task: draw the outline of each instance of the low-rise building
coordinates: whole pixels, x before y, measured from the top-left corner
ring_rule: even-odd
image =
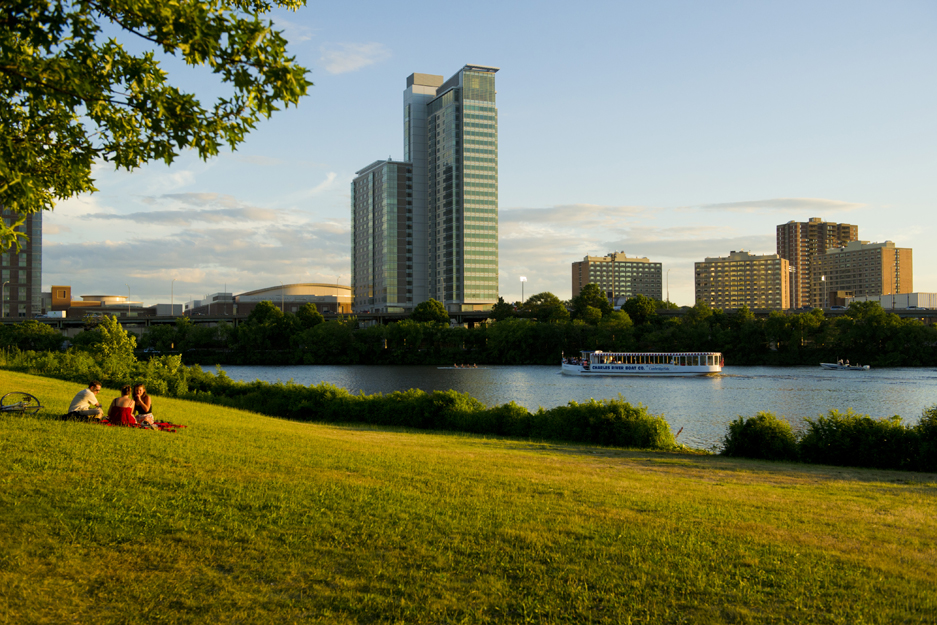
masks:
[[[296,313],[305,303],[314,303],[319,312],[324,313],[351,314],[352,310],[352,288],[347,285],[315,283],[302,283],[296,284],[280,285],[243,293],[235,297],[235,308],[239,316],[248,315],[260,301],[269,301],[286,312]]]
[[[695,262],[695,300],[708,303],[712,307],[731,311],[746,306],[751,309],[765,309],[784,310],[790,307],[789,262],[777,254],[755,255],[745,251],[732,251],[727,257],[708,257],[702,262]]]
[[[905,293],[901,294],[855,296],[846,298],[846,305],[856,302],[876,301],[886,310],[897,310],[920,309],[937,310],[937,293]]]
[[[236,302],[233,293],[221,292],[210,294],[199,300],[191,300],[185,304],[184,315],[188,317],[197,316],[233,316],[237,314]]]
[[[81,317],[85,315],[101,315],[105,314],[119,317],[136,316],[142,316],[146,314],[142,302],[129,300],[128,296],[120,295],[82,295],[80,300],[73,300],[71,287],[63,285],[53,285],[49,293],[42,294],[42,299],[46,301],[45,312],[63,312],[66,318]]]
[[[636,296],[641,295],[657,300],[663,299],[662,282],[662,265],[658,262],[652,262],[646,257],[627,257],[624,252],[612,252],[603,257],[585,256],[583,260],[572,263],[572,296],[576,297],[584,286],[591,283],[597,284],[610,300],[614,302]]]

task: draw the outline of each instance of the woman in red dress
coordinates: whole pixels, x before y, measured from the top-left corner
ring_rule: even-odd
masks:
[[[109,408],[108,415],[108,421],[113,425],[121,425],[125,426],[136,425],[137,422],[133,415],[134,405],[134,401],[131,395],[131,387],[128,385],[121,388],[121,396],[113,400]]]

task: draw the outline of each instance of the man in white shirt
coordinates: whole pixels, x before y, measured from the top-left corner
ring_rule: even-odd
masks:
[[[72,401],[68,409],[69,414],[75,413],[81,416],[100,420],[103,416],[103,411],[95,396],[101,391],[101,384],[97,381],[92,381],[87,389],[84,389],[77,394]]]

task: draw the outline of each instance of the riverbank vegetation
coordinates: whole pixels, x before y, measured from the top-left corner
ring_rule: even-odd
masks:
[[[721,351],[730,365],[812,365],[844,359],[877,367],[908,366],[937,366],[937,327],[887,313],[877,302],[855,303],[841,316],[827,318],[820,309],[792,314],[772,313],[766,318],[757,318],[746,308],[729,313],[699,303],[678,317],[657,314],[666,304],[638,296],[628,301],[620,312],[583,303],[571,314],[557,297],[549,293],[533,295],[520,309],[502,303],[495,307],[492,323],[466,328],[430,320],[441,311],[429,307],[418,317],[426,321],[408,320],[362,328],[354,317],[328,321],[310,303],[295,314],[282,312],[268,301],[257,306],[247,320],[236,326],[225,322],[214,326],[196,324],[182,317],[175,324],[150,327],[138,340],[139,348],[165,354],[180,354],[186,364],[216,365],[379,364],[558,364],[563,354],[576,355],[582,350],[661,352],[686,351]],[[35,321],[0,328],[0,348],[55,350],[63,343],[57,331]],[[76,346],[95,339],[96,326],[74,337]]]
[[[472,435],[445,435],[383,427],[313,424],[267,418],[240,410],[159,397],[155,406],[160,417],[189,426],[175,435],[57,421],[75,390],[75,384],[2,371],[2,387],[33,390],[49,408],[45,415],[0,417],[0,619],[8,622],[341,623],[387,622],[546,623],[925,623],[937,612],[933,589],[937,582],[937,495],[935,476],[585,446]]]
[[[813,365],[845,359],[877,367],[937,365],[937,328],[887,313],[877,302],[855,303],[841,316],[827,318],[820,309],[792,314],[772,313],[766,318],[757,318],[746,308],[729,313],[699,303],[680,317],[658,315],[653,300],[632,297],[621,312],[585,306],[581,315],[570,316],[559,300],[538,293],[516,312],[501,310],[496,321],[469,329],[438,322],[409,320],[361,328],[354,319],[303,325],[298,317],[269,306],[238,326],[199,327],[181,319],[176,325],[153,328],[141,338],[140,345],[166,352],[179,351],[188,364],[444,364],[461,363],[496,364],[557,364],[563,354],[578,354],[579,350],[630,351],[722,351],[728,363],[738,365]]]
[[[0,352],[0,368],[59,378],[83,385],[95,378],[114,388],[144,382],[151,394],[181,398],[293,420],[392,426],[594,444],[605,446],[671,450],[678,446],[664,415],[653,415],[645,406],[629,404],[624,398],[576,403],[532,412],[514,403],[488,407],[467,394],[451,391],[427,393],[417,390],[371,395],[358,394],[324,383],[308,387],[291,383],[235,382],[220,370],[216,376],[196,366],[185,367],[178,355],[139,360],[134,356],[135,340],[113,318],[105,319],[81,346],[62,352]],[[722,447],[726,455],[774,460],[801,460],[812,463],[937,472],[937,407],[926,409],[918,425],[904,425],[899,418],[876,420],[864,415],[833,411],[808,421],[804,431],[795,434],[787,423],[767,412],[748,418],[740,417],[729,425]]]
[[[726,456],[823,464],[930,472],[937,472],[937,405],[924,410],[916,425],[904,424],[900,416],[881,419],[855,413],[850,409],[843,413],[834,409],[816,418],[808,418],[802,432],[795,433],[789,423],[769,412],[763,412],[749,418],[739,417],[728,425],[721,453]]]

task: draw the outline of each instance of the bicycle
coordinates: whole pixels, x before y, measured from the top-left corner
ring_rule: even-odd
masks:
[[[26,414],[34,414],[43,408],[38,399],[34,396],[28,393],[22,392],[9,392],[0,399],[0,413],[12,412]]]

